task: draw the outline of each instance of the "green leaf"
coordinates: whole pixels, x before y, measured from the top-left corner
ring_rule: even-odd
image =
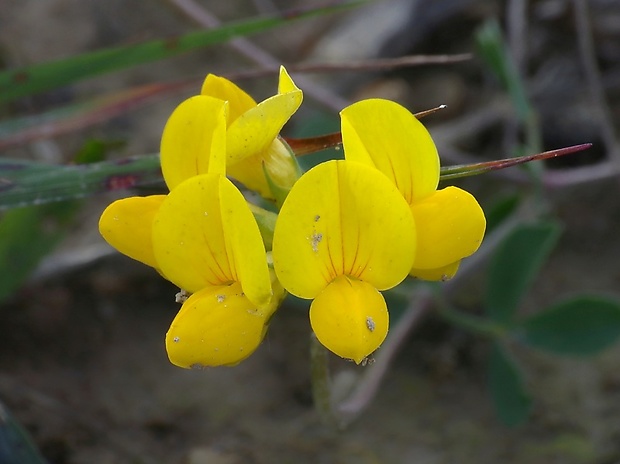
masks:
[[[29,205],[37,205],[81,197],[103,192],[132,187],[153,185],[162,182],[162,178],[158,154],[82,165],[61,166],[38,163],[29,161],[4,159],[0,160],[0,210]]]
[[[535,224],[523,225],[513,231],[498,248],[490,263],[486,302],[487,312],[492,319],[502,324],[507,325],[511,324],[519,304],[535,278],[559,238],[561,228],[556,222],[543,222]]]
[[[72,218],[76,208],[74,203],[58,203],[43,206],[15,209],[5,213],[0,220],[0,276],[0,301],[4,300],[14,292],[30,274],[41,258],[51,251],[63,236],[66,224]]]
[[[514,360],[511,357],[499,344],[495,343],[493,347],[489,361],[488,374],[489,386],[498,417],[505,425],[513,427],[522,423],[527,419],[531,406],[531,399],[525,388],[521,372]]]
[[[300,10],[236,22],[206,31],[200,31],[173,38],[157,40],[135,45],[116,47],[97,51],[59,60],[6,71],[0,72],[0,103],[24,96],[67,85],[85,78],[158,60],[200,48],[228,41],[233,37],[244,36],[274,28],[295,19],[299,19],[332,12],[359,5],[362,1],[338,2],[337,3],[319,8]]]
[[[267,251],[272,251],[273,235],[277,218],[277,214],[275,213],[248,202],[248,205],[253,214],[256,221],[263,240],[263,242]]]
[[[521,339],[530,346],[539,349],[562,355],[585,356],[597,354],[617,341],[620,336],[620,304],[618,300],[596,296],[581,296],[570,300],[560,303],[525,320],[522,325]]]
[[[515,212],[521,201],[521,196],[514,192],[503,195],[501,194],[494,197],[491,204],[485,208],[485,213],[487,225],[486,228],[487,235],[502,223]]]
[[[487,64],[496,75],[510,95],[517,114],[522,122],[526,121],[532,112],[530,104],[525,92],[525,88],[503,38],[502,33],[498,24],[495,20],[489,20],[476,32],[476,42],[480,56],[484,59]]]

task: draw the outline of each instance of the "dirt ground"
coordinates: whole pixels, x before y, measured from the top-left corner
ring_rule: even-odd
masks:
[[[535,400],[532,415],[527,424],[510,430],[496,419],[486,386],[487,343],[428,314],[416,327],[397,356],[371,406],[346,430],[338,433],[324,426],[313,409],[308,366],[309,339],[307,313],[297,305],[281,307],[260,350],[237,367],[195,371],[180,370],[167,362],[163,337],[178,308],[173,297],[178,290],[142,265],[110,252],[98,235],[95,222],[112,195],[85,201],[82,213],[55,256],[47,260],[47,276],[31,281],[0,308],[0,400],[29,432],[50,464],[165,463],[202,464],[281,463],[442,464],[447,463],[609,464],[620,463],[620,345],[593,359],[561,359],[525,350],[517,353]],[[410,54],[441,54],[474,52],[473,34],[485,19],[496,17],[508,34],[540,121],[545,150],[588,141],[596,144],[590,151],[549,166],[581,172],[599,162],[620,157],[617,135],[620,112],[620,3],[607,0],[552,0],[495,2],[480,0],[390,0],[325,18],[313,19],[257,36],[251,42],[286,63],[354,60]],[[346,101],[377,95],[396,100],[416,111],[448,103],[448,110],[427,120],[445,164],[510,156],[518,135],[492,109],[506,97],[479,57],[463,63],[412,68],[395,72],[322,74],[302,77]],[[180,34],[199,27],[173,0],[20,0],[0,0],[0,63],[13,67],[109,46]],[[607,172],[593,180],[547,189],[547,199],[566,230],[524,306],[528,311],[571,294],[600,292],[620,297],[620,208],[617,177]],[[3,115],[37,111],[137,84],[260,67],[231,49],[223,46],[100,78],[22,101],[3,111]],[[82,132],[7,150],[2,156],[67,161],[88,138],[124,141],[123,147],[110,155],[120,157],[157,151],[162,126],[175,105],[185,97],[181,93]],[[258,1],[203,2],[197,3],[226,21],[312,2]],[[503,176],[491,175],[466,182],[487,209],[499,192],[528,192],[528,185]],[[308,133],[327,114],[336,119],[338,110],[306,90],[306,105],[289,130]],[[484,265],[452,298],[471,311],[480,310]],[[259,100],[275,90],[274,78],[241,81]],[[588,58],[596,65],[605,106],[592,83]],[[577,21],[584,3],[588,7],[590,31]],[[584,51],[583,35],[593,38],[591,52]],[[526,7],[525,22],[519,22],[519,8]],[[76,257],[71,267],[61,257]],[[480,123],[480,114],[492,122]],[[348,369],[358,372],[371,366]]]

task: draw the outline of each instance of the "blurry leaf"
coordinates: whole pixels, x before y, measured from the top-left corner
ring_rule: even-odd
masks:
[[[12,210],[4,213],[0,219],[0,276],[0,301],[4,300],[14,292],[30,274],[42,257],[49,253],[62,237],[67,223],[75,211],[75,204],[66,202],[40,206],[34,206]]]
[[[44,164],[29,161],[0,159],[0,210],[28,205],[41,204],[75,198],[120,189],[151,185],[162,182],[159,155],[146,155],[146,156],[82,165],[61,166]]]
[[[523,80],[519,73],[504,39],[498,23],[494,20],[489,20],[476,32],[476,41],[479,54],[485,61],[498,78],[510,96],[517,117],[522,126],[525,138],[525,143],[521,150],[527,154],[539,152],[542,148],[542,136],[537,114],[533,109],[528,97]],[[535,175],[539,175],[542,168],[539,163],[534,163],[526,168]]]
[[[493,199],[493,203],[488,207],[485,208],[485,215],[487,224],[486,229],[487,234],[493,230],[515,211],[519,204],[520,200],[520,196],[516,192]]]
[[[104,161],[108,151],[122,147],[125,143],[120,140],[110,140],[88,139],[78,151],[73,160],[77,164],[90,164]]]
[[[391,328],[394,329],[410,304],[411,304],[410,297],[405,293],[403,288],[395,288],[382,293],[389,309],[390,323]],[[404,282],[401,286],[406,285]]]
[[[544,262],[559,238],[561,228],[556,222],[542,222],[537,224],[523,225],[516,229],[501,243],[491,261],[489,268],[489,278],[487,288],[486,308],[490,317],[499,323],[507,325],[513,322],[514,316],[520,302],[537,275]]]
[[[29,435],[2,404],[0,404],[0,463],[5,464],[45,464],[46,462],[40,454]]]
[[[502,33],[498,24],[495,20],[489,20],[477,31],[476,40],[480,56],[482,57],[496,75],[511,97],[515,109],[519,117],[520,121],[525,122],[528,118],[532,111],[524,87],[523,83],[517,71],[503,38]]]
[[[498,417],[507,426],[516,426],[522,423],[527,419],[531,406],[531,401],[530,397],[525,389],[521,371],[513,360],[509,355],[499,344],[495,343],[492,350],[489,362],[489,385]]]
[[[596,354],[605,349],[617,341],[620,336],[620,304],[617,300],[594,296],[582,296],[558,304],[527,319],[523,322],[522,340],[530,346],[558,354],[583,356]]]
[[[332,12],[358,5],[360,1],[342,2],[319,8],[300,10],[235,22],[215,29],[198,31],[178,37],[151,41],[142,44],[116,47],[83,54],[68,58],[17,69],[0,72],[0,103],[13,99],[70,84],[81,79],[173,56],[192,50],[228,41],[234,37],[247,35],[274,28],[295,19],[299,19]]]

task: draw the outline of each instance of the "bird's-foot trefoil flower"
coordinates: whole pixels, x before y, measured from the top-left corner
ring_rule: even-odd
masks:
[[[385,301],[379,290],[386,290],[399,284],[409,273],[415,256],[415,224],[407,203],[392,183],[374,168],[347,161],[329,161],[315,167],[303,175],[292,188],[280,211],[273,238],[273,261],[277,277],[287,291],[301,298],[313,299],[310,310],[310,322],[319,342],[336,354],[359,363],[380,346],[387,334],[389,319]]]
[[[163,132],[161,148],[163,174],[174,184],[170,188],[189,176],[206,172],[207,155],[213,148],[214,141],[205,135],[205,129],[213,124],[213,116],[208,110],[211,97],[228,102],[228,111],[226,121],[226,156],[227,174],[265,198],[276,199],[280,191],[288,192],[301,173],[295,158],[288,146],[279,136],[281,129],[299,107],[303,97],[301,90],[295,85],[285,69],[281,67],[277,94],[257,104],[249,95],[229,80],[210,74],[204,81],[200,95],[189,98],[180,104],[170,117]],[[169,172],[177,170],[178,178]],[[179,165],[183,165],[183,172],[179,172]]]
[[[273,287],[262,238],[255,220],[241,192],[224,176],[210,173],[192,177],[178,185],[162,203],[153,220],[152,238],[155,258],[159,269],[169,280],[192,294],[176,316],[166,336],[166,346],[171,362],[182,367],[212,366],[236,364],[254,352],[262,340],[269,320],[283,296],[283,292],[276,281]]]
[[[439,157],[434,142],[425,127],[405,108],[391,101],[379,99],[370,99],[358,102],[342,110],[341,114],[343,146],[346,159],[374,167],[383,173],[398,189],[409,205],[416,224],[416,256],[410,271],[412,276],[428,280],[446,280],[456,273],[461,259],[473,254],[478,248],[484,235],[486,224],[484,213],[475,198],[465,190],[452,186],[437,191],[440,173]]]
[[[201,126],[204,157],[192,159],[192,165],[187,169],[188,159],[170,160],[171,152],[162,155],[165,180],[171,191],[168,195],[129,198],[115,202],[106,209],[100,218],[100,232],[109,243],[123,253],[155,268],[166,278],[191,294],[175,318],[166,336],[166,347],[171,363],[183,367],[203,367],[236,364],[254,352],[264,337],[269,319],[283,298],[285,293],[268,267],[265,247],[256,221],[242,194],[225,176],[227,102],[210,97],[202,97],[200,103],[210,122]]]

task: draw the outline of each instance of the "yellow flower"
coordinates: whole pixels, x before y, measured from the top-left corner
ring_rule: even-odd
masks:
[[[346,159],[374,167],[386,175],[398,189],[409,205],[416,224],[416,256],[410,271],[412,276],[430,280],[446,280],[456,273],[461,259],[473,254],[478,248],[484,235],[486,222],[483,211],[474,197],[466,191],[452,186],[437,190],[440,173],[439,159],[435,145],[427,130],[409,111],[394,102],[378,99],[359,101],[341,111],[343,145]]]
[[[200,101],[201,109],[209,114],[210,123],[201,126],[204,156],[187,170],[186,159],[173,164],[165,157],[167,168],[164,172],[166,182],[172,191],[167,195],[127,198],[113,203],[102,213],[99,226],[103,237],[113,246],[123,253],[157,269],[166,278],[191,294],[175,318],[166,336],[166,347],[171,363],[183,367],[200,367],[236,364],[251,354],[263,339],[268,321],[283,297],[284,291],[268,268],[265,249],[257,223],[241,192],[225,177],[226,121],[227,102],[204,96]]]
[[[267,171],[270,179],[277,187],[288,191],[299,176],[295,158],[278,135],[284,125],[299,107],[302,101],[302,91],[297,88],[285,69],[281,66],[278,93],[258,104],[246,93],[227,79],[209,74],[204,82],[200,95],[192,97],[180,104],[170,117],[163,132],[161,146],[162,168],[170,189],[189,176],[206,172],[209,152],[214,149],[214,141],[205,135],[205,129],[213,125],[213,114],[208,111],[209,100],[213,98],[228,102],[228,114],[225,122],[226,132],[226,156],[227,174],[236,179],[265,198],[275,198],[263,170]],[[178,165],[184,166],[183,172],[179,170]]]
[[[286,290],[300,298],[313,299],[310,310],[311,325],[319,341],[330,350],[342,357],[352,359],[359,363],[382,343],[387,334],[389,319],[385,302],[378,290],[386,290],[399,284],[407,275],[413,262],[415,250],[415,226],[409,207],[393,184],[376,170],[358,163],[346,161],[331,161],[321,164],[304,174],[293,187],[285,200],[276,223],[273,240],[273,258],[276,275]]]
[[[152,242],[152,227],[153,219],[167,195],[154,195],[145,197],[132,197],[119,200],[108,206],[100,218],[99,229],[104,239],[121,253],[157,269],[161,272],[155,259]],[[208,172],[223,173],[225,168],[227,102],[208,97],[200,99],[201,114],[209,114],[209,124],[201,126],[202,146],[204,156],[195,159],[185,158],[175,158],[174,154],[168,151],[161,158],[162,166],[166,164],[166,169],[162,169],[165,181],[170,190],[184,181],[195,175]],[[179,153],[186,153],[182,149]]]
[[[183,367],[211,366],[236,364],[251,354],[262,341],[268,320],[276,309],[283,295],[281,290],[272,298],[272,284],[263,243],[257,224],[241,192],[223,175],[209,173],[192,177],[178,185],[162,203],[153,220],[152,239],[154,254],[158,267],[169,280],[192,294],[175,318],[166,336],[166,346],[171,363]]]

